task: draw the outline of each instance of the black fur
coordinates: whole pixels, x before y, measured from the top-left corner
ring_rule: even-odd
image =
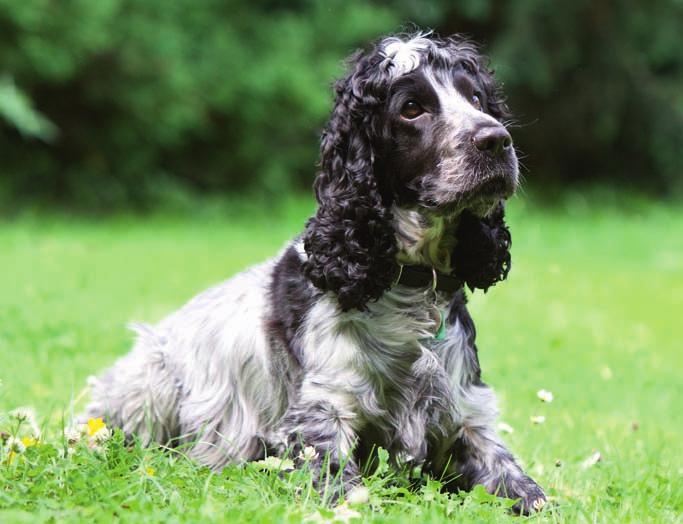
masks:
[[[405,78],[393,81],[381,51],[377,46],[366,52],[358,52],[350,59],[350,73],[335,84],[336,100],[330,120],[322,136],[320,170],[314,185],[319,208],[307,224],[303,239],[308,258],[303,265],[304,275],[320,290],[333,292],[343,310],[364,309],[368,301],[378,299],[394,282],[398,272],[395,232],[392,227],[391,203],[422,205],[420,189],[430,183],[425,178],[437,161],[434,145],[437,140],[428,133],[438,133],[438,127],[422,134],[420,147],[413,129],[396,119],[397,109],[393,106],[402,100],[401,89],[408,89]],[[472,288],[486,289],[506,277],[511,259],[503,247],[507,229],[500,211],[482,221],[465,212],[460,223],[455,272]],[[485,59],[470,42],[453,37],[442,39],[431,37],[435,45],[427,54],[432,67],[460,77],[461,89],[480,93],[483,110],[500,121],[507,113],[507,107]],[[472,171],[485,171],[491,160],[480,158],[481,167]]]
[[[457,244],[452,255],[452,260],[455,270],[455,274],[472,289],[478,288],[486,291],[490,287],[506,278],[511,268],[511,234],[504,220],[504,206],[501,201],[488,216],[482,219],[477,217],[467,210],[461,214],[456,234]]]
[[[266,322],[271,336],[287,349],[290,354],[301,365],[301,351],[297,334],[308,312],[320,294],[302,274],[300,257],[294,247],[289,247],[278,261],[273,270],[270,291],[271,297],[270,302],[272,309]]]
[[[374,161],[372,137],[377,134],[387,77],[378,73],[379,54],[369,56],[357,55],[353,61],[353,73],[336,83],[337,98],[330,121],[323,135],[321,149],[321,170],[315,182],[315,191],[319,206],[316,215],[309,220],[304,236],[304,246],[309,258],[304,264],[304,273],[319,289],[335,292],[342,310],[355,308],[362,309],[368,300],[377,299],[393,282],[398,268],[395,259],[397,249],[391,222],[391,214],[378,189],[373,167]]]

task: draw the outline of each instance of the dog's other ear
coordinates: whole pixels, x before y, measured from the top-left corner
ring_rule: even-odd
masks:
[[[511,234],[504,220],[504,203],[502,199],[485,218],[479,218],[468,211],[462,212],[456,233],[457,243],[452,256],[455,275],[468,285],[471,290],[477,288],[485,290],[506,278],[511,267]]]
[[[304,235],[304,248],[309,257],[303,266],[304,274],[321,290],[335,292],[342,310],[363,309],[369,300],[377,299],[391,286],[398,269],[395,259],[397,249],[388,202],[383,201],[373,169],[374,157],[372,138],[380,133],[380,114],[387,78],[377,65],[380,58],[377,54],[365,55],[359,53],[352,58],[352,72],[335,84],[336,101],[329,123],[323,133],[321,145],[320,171],[314,185],[318,206],[317,212],[308,222]]]
[[[487,64],[488,59],[484,58],[480,58],[478,75],[486,95],[486,108],[488,113],[499,121],[501,121],[512,116],[505,99],[501,86],[495,79],[493,71],[489,69]]]
[[[485,291],[496,283],[506,279],[511,267],[511,234],[504,220],[504,209],[505,203],[502,199],[485,218],[479,218],[468,211],[462,212],[456,233],[457,243],[451,258],[454,268],[454,273],[473,290],[477,288]],[[501,88],[494,76],[494,72],[489,69],[489,59],[484,55],[480,54],[474,45],[468,42],[464,47],[470,61],[475,65],[476,73],[483,87],[486,99],[486,112],[501,122],[511,115]]]
[[[501,121],[511,116],[502,88],[494,76],[494,71],[489,68],[489,58],[479,52],[477,45],[469,41],[455,38],[457,39],[452,40],[459,49],[461,54],[473,65],[474,73],[478,78],[483,88],[486,100],[486,112],[498,120]]]

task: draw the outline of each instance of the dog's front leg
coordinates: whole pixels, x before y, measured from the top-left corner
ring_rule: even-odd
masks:
[[[286,411],[279,433],[280,441],[291,455],[299,465],[307,462],[312,472],[315,484],[324,499],[333,502],[349,491],[358,480],[358,468],[352,454],[355,443],[358,417],[354,408],[355,402],[352,394],[332,390],[328,387],[322,386],[313,380],[308,379],[303,382],[299,400]]]
[[[491,493],[508,498],[519,499],[513,509],[520,513],[529,513],[542,507],[546,500],[543,491],[530,477],[526,475],[498,436],[494,428],[498,413],[494,391],[481,381],[481,374],[476,345],[474,324],[465,306],[464,296],[460,294],[454,299],[450,314],[451,327],[448,332],[448,338],[438,350],[443,359],[445,370],[450,376],[453,411],[453,435],[442,444],[446,450],[435,463],[437,473],[453,480],[449,484],[449,488],[469,490],[480,483]]]
[[[480,383],[463,390],[463,419],[455,440],[447,455],[450,460],[448,472],[454,479],[451,483],[458,488],[468,490],[481,483],[490,492],[499,496],[519,500],[513,507],[516,512],[526,514],[539,510],[544,506],[546,499],[542,490],[535,481],[525,474],[510,452],[502,442],[493,428],[494,417],[497,412],[495,405],[495,395],[486,385]]]

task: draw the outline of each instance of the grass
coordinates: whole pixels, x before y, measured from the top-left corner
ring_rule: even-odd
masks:
[[[680,380],[683,300],[683,213],[671,206],[652,203],[607,207],[576,197],[545,210],[516,199],[508,208],[514,237],[514,266],[508,282],[471,299],[485,379],[498,391],[503,421],[515,429],[505,439],[552,498],[552,507],[531,520],[545,522],[683,522],[683,412]],[[133,522],[298,522],[311,514],[330,519],[331,512],[321,508],[305,470],[282,474],[253,464],[213,473],[187,460],[182,453],[124,447],[118,434],[112,438],[103,457],[81,445],[74,454],[62,459],[61,426],[71,415],[71,401],[81,393],[86,377],[101,370],[129,348],[132,336],[123,327],[128,320],[156,321],[205,287],[273,254],[300,229],[312,206],[307,199],[272,208],[265,207],[226,213],[205,211],[191,217],[165,216],[90,219],[38,214],[0,223],[0,413],[25,404],[36,407],[47,444],[32,447],[9,463],[0,464],[0,522],[108,521]],[[381,471],[365,480],[371,501],[355,508],[368,522],[519,522],[481,492],[451,496],[440,493],[434,480],[410,491],[403,477]],[[556,400],[544,405],[535,395],[542,388],[553,391]],[[603,459],[589,468],[582,463],[597,450]],[[533,425],[530,416],[545,415],[545,424]],[[13,423],[5,416],[0,423],[7,432]]]

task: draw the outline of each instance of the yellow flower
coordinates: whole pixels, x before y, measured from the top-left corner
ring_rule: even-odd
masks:
[[[153,477],[155,474],[155,470],[153,467],[149,466],[145,469],[146,474],[151,477]]]
[[[92,437],[96,435],[101,429],[105,429],[106,425],[101,418],[92,418],[87,421],[87,430],[88,436]]]
[[[37,445],[38,441],[35,437],[26,436],[21,438],[21,442],[23,443],[26,448]]]

